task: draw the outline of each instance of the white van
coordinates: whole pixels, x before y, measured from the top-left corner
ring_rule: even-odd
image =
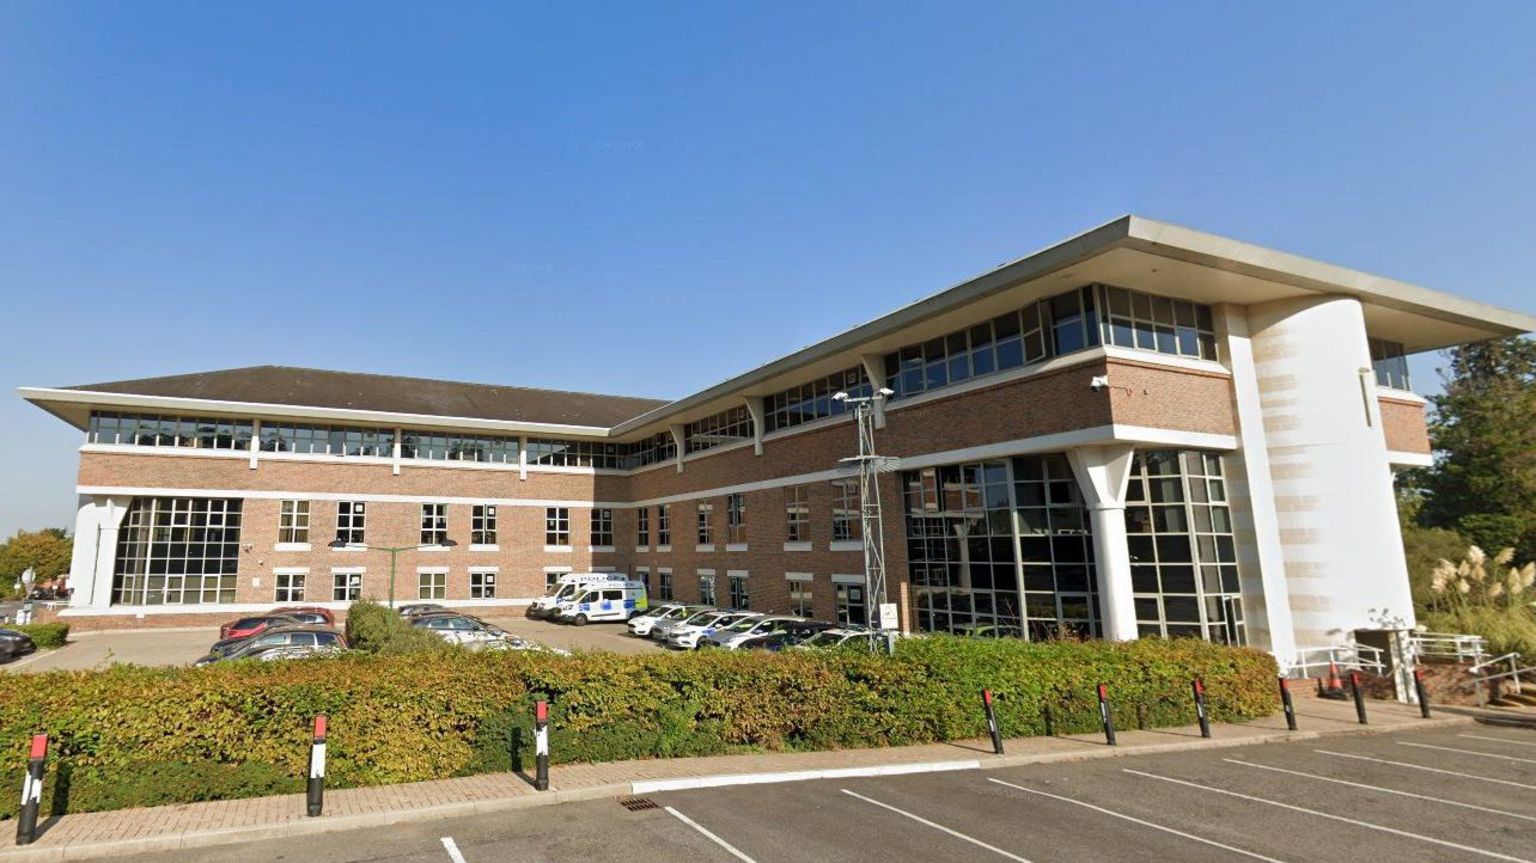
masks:
[[[621,583],[628,581],[628,576],[622,573],[608,572],[587,572],[562,574],[551,587],[546,595],[535,600],[528,609],[527,616],[534,619],[553,617],[554,610],[560,603],[575,599],[589,585],[614,582]]]
[[[637,580],[628,580],[620,582],[603,582],[588,584],[574,598],[561,601],[550,614],[551,619],[580,626],[592,621],[627,621],[632,617],[644,613],[648,607],[648,596],[645,584]]]

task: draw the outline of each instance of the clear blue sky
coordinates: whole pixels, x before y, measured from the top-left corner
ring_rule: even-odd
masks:
[[[0,402],[0,532],[71,523],[78,433],[11,395],[14,385],[57,385],[273,363],[670,397],[685,394],[1122,213],[1139,213],[1536,312],[1536,3],[835,4],[440,4],[8,3],[0,9]],[[1420,386],[1432,380],[1433,356],[1415,364]]]

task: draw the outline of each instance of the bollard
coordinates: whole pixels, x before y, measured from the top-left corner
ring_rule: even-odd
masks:
[[[1288,730],[1296,731],[1298,727],[1291,693],[1289,687],[1287,678],[1280,676],[1279,681],[1279,687],[1283,710],[1286,720]]]
[[[1043,707],[1043,723],[1045,736],[1054,736],[1055,732],[1054,725],[1054,718],[1050,707],[1048,705]]]
[[[1415,690],[1419,703],[1422,718],[1431,718],[1431,710],[1428,696],[1424,681],[1422,669],[1415,668],[1413,672]]]
[[[37,734],[32,736],[28,768],[24,778],[17,829],[16,844],[21,845],[31,844],[35,839],[44,775],[47,746],[47,734]]]
[[[1113,746],[1117,745],[1114,726],[1107,691],[1107,685],[1100,683],[1097,689],[1102,724],[1106,739],[1107,745]]]
[[[1199,727],[1202,738],[1210,738],[1211,734],[1206,705],[1206,700],[1203,682],[1199,677],[1192,681],[1192,686]]]
[[[1363,693],[1360,686],[1360,676],[1358,672],[1351,671],[1350,678],[1351,687],[1359,724],[1364,725],[1368,723]]]
[[[312,818],[322,814],[326,750],[327,717],[323,713],[314,718],[314,731],[307,788],[307,815]]]
[[[549,790],[549,752],[548,729],[548,701],[541,700],[536,703],[536,721],[535,732],[536,754],[536,768],[535,789],[541,791]]]
[[[992,692],[988,689],[982,689],[982,697],[987,723],[992,741],[994,753],[1000,755],[1004,754],[1004,745],[995,713]]]

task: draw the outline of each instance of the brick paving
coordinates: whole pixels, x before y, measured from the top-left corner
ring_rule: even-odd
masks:
[[[1213,739],[1202,740],[1196,727],[1118,732],[1118,747],[1108,748],[1100,735],[1019,738],[1005,741],[1006,756],[992,755],[990,741],[976,740],[903,747],[822,752],[772,753],[554,766],[550,792],[535,792],[529,779],[511,772],[390,786],[327,790],[323,817],[305,817],[305,795],[299,794],[70,815],[45,820],[39,838],[30,846],[0,848],[0,862],[103,858],[139,852],[234,843],[306,833],[335,831],[629,794],[640,781],[972,761],[989,768],[1206,747],[1232,746],[1343,733],[1379,732],[1472,722],[1468,714],[1439,711],[1433,720],[1422,720],[1416,707],[1381,701],[1369,702],[1370,726],[1359,726],[1351,703],[1297,697],[1298,732],[1288,732],[1280,714],[1247,723],[1213,726]]]

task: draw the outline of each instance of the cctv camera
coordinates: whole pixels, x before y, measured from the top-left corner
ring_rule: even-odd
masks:
[[[1090,383],[1090,388],[1096,392],[1102,391],[1110,386],[1108,374],[1099,376],[1093,376]]]

